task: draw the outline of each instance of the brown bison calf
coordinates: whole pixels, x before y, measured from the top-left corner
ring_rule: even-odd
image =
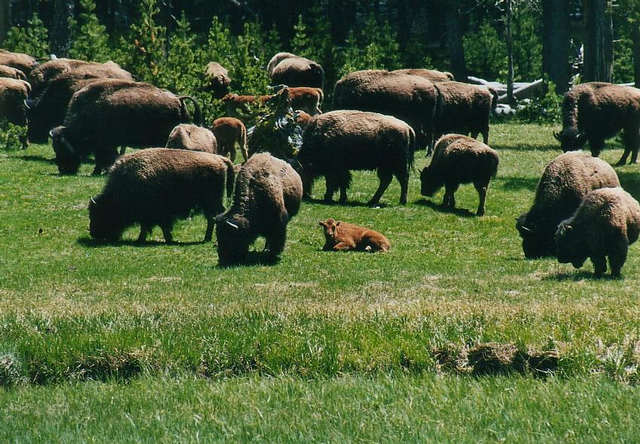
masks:
[[[242,121],[236,118],[230,117],[222,117],[213,121],[212,125],[212,129],[218,144],[218,150],[219,154],[228,156],[233,161],[235,161],[236,153],[236,142],[240,147],[245,162],[248,158],[247,139],[246,128]]]
[[[263,236],[267,239],[265,248],[272,258],[276,258],[284,249],[288,222],[298,212],[302,196],[302,183],[300,177],[288,163],[272,156],[268,153],[260,153],[254,155],[242,165],[237,180],[233,204],[227,212],[216,217],[216,230],[220,265],[226,265],[241,262],[246,258],[250,246],[258,236]]]
[[[271,98],[274,96],[270,95],[264,95],[260,96],[252,95],[240,95],[233,93],[227,94],[221,99],[225,105],[227,115],[228,114],[238,114],[238,112],[252,114],[253,112],[253,108],[262,105]]]
[[[200,151],[215,154],[217,151],[217,142],[215,136],[209,129],[191,124],[180,124],[173,128],[169,136],[166,144],[166,148],[185,149],[195,151]]]
[[[320,221],[319,225],[323,227],[325,239],[325,243],[323,247],[323,251],[344,251],[351,250],[373,252],[380,251],[385,252],[389,250],[390,244],[387,238],[380,233],[370,229],[349,223],[334,220],[332,217],[324,221]]]
[[[476,215],[480,216],[484,214],[487,189],[491,178],[496,176],[499,160],[497,152],[485,144],[464,135],[449,134],[440,138],[436,143],[431,164],[421,172],[421,195],[431,196],[444,185],[445,191],[443,206],[453,209],[455,205],[454,194],[461,183],[473,183],[479,195],[479,203]]]
[[[211,240],[215,216],[224,211],[223,200],[225,185],[228,196],[232,193],[234,177],[233,164],[227,159],[218,155],[194,151],[157,148],[144,150],[119,158],[109,171],[107,182],[101,194],[90,200],[89,207],[91,237],[112,241],[118,240],[126,228],[136,223],[141,225],[138,241],[143,243],[154,226],[160,225],[166,242],[172,242],[172,228],[175,220],[187,218],[193,209],[202,211],[207,219],[207,225],[204,242]]]
[[[288,89],[291,102],[291,106],[293,110],[301,110],[311,115],[321,114],[320,106],[325,98],[322,89],[310,87],[290,87]]]
[[[620,187],[614,188],[603,188],[592,191],[586,196],[572,217],[560,223],[555,233],[558,259],[560,263],[571,263],[576,268],[580,268],[588,257],[594,265],[594,272],[596,276],[601,276],[606,270],[606,260],[608,256],[612,276],[618,277],[627,257],[628,246],[637,240],[640,232],[640,206],[634,198]]]

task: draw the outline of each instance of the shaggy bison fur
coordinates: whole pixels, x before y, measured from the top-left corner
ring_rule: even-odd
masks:
[[[607,271],[606,258],[608,257],[612,276],[616,277],[620,276],[620,271],[626,260],[629,245],[637,240],[640,232],[640,205],[632,196],[621,188],[617,187],[594,190],[587,194],[572,217],[563,221],[559,224],[555,233],[555,240],[557,248],[557,256],[560,263],[572,263],[575,268],[580,268],[589,257],[594,265],[595,276],[600,276]]]
[[[83,158],[92,152],[95,156],[95,164],[94,175],[113,164],[117,155],[117,146],[128,146],[141,148],[164,145],[172,129],[178,124],[190,120],[184,100],[193,100],[196,109],[195,118],[196,123],[200,123],[200,110],[196,101],[187,96],[176,96],[170,92],[146,83],[112,79],[106,79],[93,82],[76,92],[69,103],[63,126],[58,126],[51,131],[57,166],[61,174],[76,174]]]
[[[228,70],[218,63],[216,62],[211,62],[207,64],[204,75],[204,88],[209,91],[211,91],[214,98],[222,98],[228,93],[231,80],[228,73]]]
[[[166,144],[166,148],[184,149],[196,151],[200,151],[214,154],[217,153],[217,142],[215,136],[209,129],[191,124],[181,124],[174,127],[169,136]]]
[[[291,87],[308,87],[323,88],[324,76],[324,70],[321,65],[314,61],[291,53],[278,53],[273,56],[268,65],[267,70],[273,85],[282,84]]]
[[[26,116],[27,109],[26,104],[26,100],[31,90],[29,82],[10,78],[0,78],[0,118],[5,118],[9,122],[18,125],[25,125],[27,121]]]
[[[288,89],[289,93],[289,97],[291,101],[291,106],[293,110],[301,110],[311,115],[321,114],[320,106],[324,99],[324,95],[322,89],[309,87],[292,87]]]
[[[455,199],[454,194],[461,183],[473,183],[479,195],[479,202],[476,215],[480,216],[485,213],[485,204],[487,191],[491,178],[496,177],[499,161],[498,153],[485,144],[467,136],[455,134],[449,134],[440,138],[436,143],[433,156],[430,165],[421,172],[421,195],[431,196],[444,185],[445,191],[443,206],[451,209],[455,208]]]
[[[227,265],[242,262],[246,257],[250,246],[258,236],[264,236],[266,240],[265,250],[267,250],[271,258],[275,258],[281,254],[285,245],[287,223],[299,211],[302,195],[302,183],[300,177],[288,163],[272,156],[268,153],[260,153],[254,155],[243,164],[238,174],[233,204],[227,212],[216,217],[216,230],[220,265]]]
[[[432,82],[436,82],[449,81],[455,80],[454,75],[449,72],[442,72],[437,70],[425,69],[399,69],[391,72],[404,74],[415,75],[426,79]]]
[[[218,142],[218,150],[221,155],[225,155],[235,162],[236,152],[235,144],[239,144],[245,162],[248,158],[247,137],[246,127],[241,120],[231,117],[222,117],[213,121],[212,128],[214,134]]]
[[[336,190],[340,188],[340,203],[345,203],[347,199],[346,191],[351,181],[350,170],[376,170],[380,181],[378,188],[368,205],[376,205],[394,176],[400,181],[401,190],[400,203],[404,205],[407,201],[409,170],[413,162],[413,149],[415,142],[415,134],[412,128],[404,122],[394,117],[371,112],[342,110],[318,115],[311,120],[303,135],[303,144],[298,155],[298,160],[303,168],[305,194],[310,195],[313,180],[319,176],[326,176],[326,186],[325,201],[331,201]]]
[[[631,153],[631,163],[636,163],[640,144],[640,90],[632,87],[616,85],[603,82],[592,82],[578,85],[565,94],[562,105],[563,127],[562,132],[553,134],[561,144],[562,150],[566,152],[581,149],[588,140],[592,156],[598,156],[603,148],[605,140],[614,136],[623,129],[624,152],[617,165],[624,165]]]
[[[334,109],[354,109],[375,112],[393,116],[407,122],[416,132],[419,146],[431,145],[433,134],[433,126],[438,93],[432,82],[417,76],[380,70],[366,70],[353,72],[343,77],[336,83],[334,95]]]
[[[112,241],[118,240],[125,229],[138,222],[141,226],[138,242],[143,242],[156,224],[160,226],[166,242],[172,242],[172,228],[175,221],[189,216],[192,210],[202,211],[207,220],[207,225],[204,241],[211,241],[215,215],[224,211],[223,200],[226,184],[227,196],[231,194],[233,188],[234,172],[232,163],[224,157],[208,153],[184,150],[158,148],[144,150],[121,157],[111,168],[103,192],[89,201],[90,235],[97,239]]]
[[[522,238],[522,247],[526,258],[536,258],[544,256],[553,256],[555,252],[555,246],[553,237],[557,226],[561,221],[571,216],[585,196],[593,190],[608,187],[616,187],[620,186],[617,174],[609,164],[599,159],[582,152],[569,152],[557,157],[547,165],[537,186],[533,204],[529,211],[523,214],[517,219],[516,228]]]
[[[438,99],[436,107],[434,125],[436,138],[448,133],[455,133],[469,135],[475,139],[480,132],[483,137],[483,142],[487,145],[489,137],[489,122],[490,114],[497,104],[498,96],[494,89],[489,91],[486,87],[451,81],[439,82],[434,85],[438,92]]]
[[[379,232],[364,227],[341,221],[337,221],[332,218],[330,218],[325,221],[320,221],[318,225],[322,226],[325,238],[324,251],[346,251],[351,250],[373,252],[381,251],[385,252],[389,250],[390,244],[387,238]]]
[[[27,54],[10,52],[2,49],[0,49],[0,65],[4,65],[19,69],[21,71],[26,75],[29,76],[30,72],[38,65],[38,63],[35,58]]]
[[[26,75],[19,69],[12,67],[4,65],[0,65],[0,77],[5,78],[10,78],[15,79],[22,80],[26,81],[27,79]]]

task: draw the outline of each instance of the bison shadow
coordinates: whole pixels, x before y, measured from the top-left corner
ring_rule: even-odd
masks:
[[[637,172],[617,172],[619,179],[623,189],[633,196],[636,200],[640,200],[640,177]]]
[[[22,160],[33,162],[38,162],[50,164],[55,164],[55,158],[50,158],[42,156],[34,155],[27,155],[23,156],[17,156]]]
[[[337,201],[326,201],[323,199],[318,199],[310,197],[303,197],[303,201],[309,203],[313,204],[317,204],[331,206],[355,207],[376,208],[385,208],[389,206],[387,203],[378,203],[374,206],[370,206],[367,202],[348,201],[344,203],[340,203]]]
[[[246,257],[243,261],[235,263],[230,263],[224,264],[218,263],[216,268],[223,269],[228,269],[242,267],[247,267],[259,265],[268,266],[273,266],[278,264],[282,259],[278,256],[275,257],[264,251],[249,251]]]
[[[444,207],[440,204],[428,199],[423,198],[413,202],[416,204],[426,206],[431,208],[435,211],[443,213],[447,213],[454,214],[461,217],[466,217],[470,218],[472,217],[476,217],[475,213],[467,209],[461,208],[450,208]]]
[[[601,276],[596,276],[593,271],[583,270],[579,270],[575,271],[558,272],[554,274],[550,275],[544,277],[543,280],[553,280],[561,282],[566,281],[579,281],[587,279],[590,280],[618,280],[623,278],[621,277],[613,277],[610,273],[606,273]]]
[[[142,247],[146,248],[149,247],[172,246],[188,246],[205,244],[209,242],[201,241],[191,241],[185,242],[175,241],[168,243],[164,241],[154,240],[149,240],[142,242],[130,239],[113,241],[100,240],[89,237],[82,237],[77,240],[77,243],[86,247],[96,248],[116,246],[125,246]]]
[[[535,178],[533,177],[529,178],[513,176],[504,176],[498,178],[496,182],[501,183],[501,187],[506,190],[515,190],[526,189],[531,191],[535,190],[539,181],[539,178]]]
[[[528,145],[511,144],[497,143],[496,144],[490,143],[489,145],[494,149],[499,150],[497,151],[504,150],[527,151],[557,151],[559,155],[562,154],[562,150],[559,144],[550,144]]]

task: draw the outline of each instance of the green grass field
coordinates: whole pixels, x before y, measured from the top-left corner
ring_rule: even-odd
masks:
[[[87,200],[101,190],[105,177],[91,177],[92,164],[85,164],[78,176],[58,177],[50,145],[0,153],[0,435],[11,441],[189,441],[222,439],[284,441],[360,441],[436,439],[446,441],[634,441],[640,434],[636,419],[639,412],[640,350],[640,245],[632,245],[621,279],[593,279],[590,261],[579,271],[550,259],[524,260],[514,218],[529,208],[543,166],[560,153],[550,127],[509,123],[492,125],[491,144],[501,154],[498,175],[490,186],[485,217],[474,217],[478,197],[472,185],[463,185],[455,196],[460,210],[445,213],[439,208],[443,189],[432,200],[420,197],[418,172],[428,161],[418,152],[406,207],[398,205],[399,187],[395,180],[383,197],[381,209],[364,206],[377,187],[376,173],[355,173],[347,206],[305,202],[289,225],[286,249],[279,264],[218,268],[215,243],[202,244],[206,223],[201,215],[177,224],[173,233],[178,245],[165,245],[158,227],[145,245],[135,244],[138,228],[132,227],[118,244],[98,245],[88,235]],[[321,252],[324,239],[317,221],[330,217],[364,225],[385,233],[393,245],[389,254]],[[625,189],[640,199],[640,165],[615,168]],[[601,157],[613,164],[621,154],[620,143],[611,141]],[[321,198],[325,183],[317,181],[313,196]]]

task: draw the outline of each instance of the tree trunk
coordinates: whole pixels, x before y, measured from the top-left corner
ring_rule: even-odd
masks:
[[[632,32],[633,50],[634,79],[636,88],[640,88],[640,28],[638,23],[634,23]]]
[[[607,0],[584,0],[586,37],[585,35],[584,76],[584,81],[598,81],[611,82],[612,78],[613,52],[613,30],[612,17],[607,7]]]
[[[561,94],[567,91],[569,87],[569,42],[570,38],[569,19],[569,0],[543,0],[543,72],[549,76],[550,80],[554,82],[556,86],[556,92]]]
[[[11,25],[11,9],[10,0],[0,0],[0,43],[2,43],[6,37],[9,29]]]
[[[511,0],[506,0],[506,26],[505,30],[507,47],[508,63],[507,92],[507,97],[510,104],[515,104],[513,93],[514,74],[513,51],[512,21],[512,7]]]
[[[53,22],[50,28],[50,46],[53,53],[59,57],[66,57],[70,48],[71,42],[71,31],[69,23],[69,18],[73,17],[74,11],[74,0],[54,0]]]
[[[445,14],[446,40],[450,58],[451,69],[457,81],[466,81],[467,74],[464,53],[464,49],[462,39],[462,33],[460,23],[459,0],[447,2],[444,7]]]

